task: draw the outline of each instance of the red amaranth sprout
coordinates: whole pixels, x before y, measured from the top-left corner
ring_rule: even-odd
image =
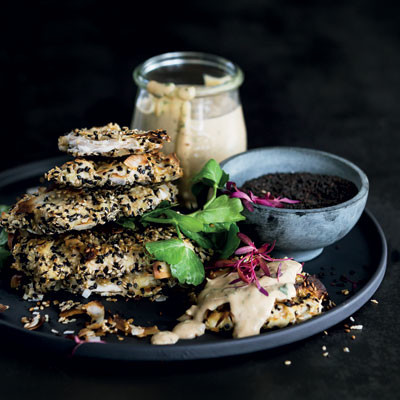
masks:
[[[249,237],[242,233],[236,234],[239,238],[246,246],[239,247],[235,252],[235,256],[241,256],[236,260],[220,260],[215,263],[213,267],[220,268],[234,268],[238,274],[239,278],[232,281],[230,284],[235,284],[241,281],[248,285],[251,284],[255,284],[259,291],[266,296],[270,295],[260,284],[256,271],[258,267],[263,271],[263,276],[271,277],[271,273],[268,267],[267,262],[288,260],[288,258],[284,259],[277,259],[273,258],[269,255],[274,248],[275,242],[271,244],[265,243],[258,249]],[[279,278],[282,274],[281,269],[282,264],[280,262],[279,264],[276,277],[279,282]]]
[[[236,183],[229,181],[226,185],[227,193],[230,197],[235,198],[240,198],[244,206],[251,212],[255,211],[254,210],[253,204],[257,204],[277,208],[283,208],[283,203],[291,204],[295,204],[301,202],[297,200],[292,200],[285,197],[276,197],[272,196],[270,192],[266,193],[264,197],[255,196],[250,190],[248,194],[238,189]]]

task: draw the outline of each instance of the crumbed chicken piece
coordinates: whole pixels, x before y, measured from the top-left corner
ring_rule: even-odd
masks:
[[[131,130],[125,126],[121,128],[118,124],[110,123],[108,125],[100,127],[95,127],[88,129],[76,129],[64,136],[59,137],[58,144],[60,150],[68,153],[74,156],[92,156],[119,157],[134,154],[140,154],[151,153],[161,149],[164,141],[170,142],[170,139],[165,130],[155,130],[149,131]]]
[[[323,307],[323,302],[327,297],[327,291],[323,284],[316,277],[303,272],[297,275],[295,287],[296,287],[296,297],[283,302],[276,301],[273,309],[268,319],[263,326],[264,329],[281,328],[307,320],[322,313]],[[206,328],[213,331],[228,330],[232,330],[234,326],[232,315],[230,309],[229,304],[225,304],[212,311],[208,311],[205,320]]]
[[[24,230],[36,234],[52,234],[61,233],[72,230],[84,230],[116,220],[122,217],[128,217],[137,216],[155,208],[164,200],[175,202],[178,190],[173,183],[166,183],[161,185],[152,187],[138,186],[122,190],[103,189],[95,191],[84,189],[75,190],[71,189],[56,189],[49,191],[42,190],[34,194],[27,194],[15,204],[13,208],[7,213],[3,212],[0,218],[0,224],[8,233],[13,233],[17,230]]]
[[[175,154],[165,155],[161,153],[152,154],[132,155],[122,160],[118,159],[98,160],[80,158],[67,162],[61,166],[52,169],[44,176],[47,180],[63,186],[70,186],[78,188],[84,187],[93,188],[102,187],[131,186],[137,184],[148,185],[172,181],[176,180],[182,177],[183,173]]]
[[[169,239],[177,236],[175,230],[171,227],[156,227],[152,226],[141,232],[135,232],[118,227],[98,228],[90,231],[76,232],[51,236],[33,236],[21,231],[14,239],[11,252],[15,260],[11,267],[24,273],[29,282],[26,288],[34,298],[39,294],[63,289],[76,294],[84,294],[96,293],[106,296],[119,295],[129,297],[153,297],[159,293],[164,286],[172,286],[177,282],[172,278],[168,264],[163,265],[163,274],[160,275],[159,263],[153,261],[145,250],[144,243],[153,241]],[[205,263],[210,257],[210,253],[193,243],[188,239],[184,239],[187,243]]]

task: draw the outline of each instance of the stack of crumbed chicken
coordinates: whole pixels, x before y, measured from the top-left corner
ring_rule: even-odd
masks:
[[[24,272],[26,278],[25,297],[40,298],[44,293],[62,289],[88,297],[92,293],[133,297],[153,297],[159,295],[163,286],[173,283],[168,266],[152,262],[144,249],[144,242],[166,239],[177,236],[173,228],[152,226],[139,233],[112,223],[123,217],[136,217],[155,208],[164,200],[175,202],[178,190],[172,182],[183,175],[175,154],[165,155],[160,152],[164,141],[170,141],[166,132],[161,130],[144,132],[121,127],[111,123],[103,127],[77,130],[59,138],[59,149],[77,158],[51,170],[45,174],[45,179],[51,183],[49,188],[40,188],[37,193],[24,195],[9,212],[1,214],[0,223],[9,234],[12,254],[15,260],[11,268]],[[200,248],[193,248],[202,258],[206,257]]]

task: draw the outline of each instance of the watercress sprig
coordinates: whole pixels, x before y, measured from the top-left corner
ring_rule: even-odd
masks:
[[[223,189],[229,177],[214,159],[210,159],[199,173],[194,176],[192,190],[194,194],[206,193],[211,192],[209,197],[201,208],[188,214],[184,214],[172,209],[173,205],[169,204],[160,204],[156,209],[141,216],[139,222],[146,227],[150,223],[174,225],[178,238],[146,243],[145,247],[151,256],[160,261],[167,262],[170,266],[172,276],[178,279],[180,283],[198,285],[205,279],[204,267],[200,259],[190,246],[185,237],[192,240],[204,249],[211,249],[221,257],[226,258],[230,256],[240,244],[237,235],[239,231],[236,223],[246,218],[241,215],[243,207],[239,198],[231,198],[225,194],[218,195],[218,189]],[[135,227],[134,222],[125,219],[119,223],[128,228]]]

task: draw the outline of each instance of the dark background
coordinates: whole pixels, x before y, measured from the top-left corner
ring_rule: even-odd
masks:
[[[0,347],[0,397],[6,399],[27,397],[32,398],[161,398],[234,398],[239,395],[250,399],[271,397],[292,398],[399,398],[399,305],[398,292],[400,248],[400,185],[399,181],[400,111],[400,30],[398,2],[380,1],[216,1],[187,2],[180,4],[137,1],[100,3],[92,0],[62,2],[16,1],[3,4],[1,11],[0,86],[2,103],[0,170],[57,154],[57,137],[73,128],[98,125],[112,121],[125,125],[130,125],[136,90],[132,78],[132,68],[151,56],[169,51],[190,50],[219,54],[239,64],[246,74],[241,94],[248,131],[249,147],[288,145],[316,148],[338,154],[358,164],[369,175],[371,187],[368,206],[382,224],[389,243],[389,262],[387,275],[375,297],[379,300],[378,308],[368,303],[355,317],[367,326],[349,355],[341,352],[346,339],[341,327],[334,328],[329,338],[316,337],[279,350],[226,360],[183,364],[140,365],[77,362],[7,344],[11,338],[3,338]],[[321,347],[324,343],[337,349],[330,359],[321,357]],[[283,366],[284,359],[294,360],[290,368]]]

